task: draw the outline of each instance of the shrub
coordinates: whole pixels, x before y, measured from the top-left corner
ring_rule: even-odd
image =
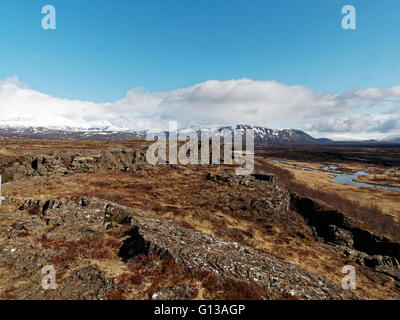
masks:
[[[28,208],[27,211],[29,215],[40,215],[41,213],[41,209],[38,205],[34,205],[34,206]]]
[[[213,299],[228,300],[257,300],[264,299],[267,295],[267,289],[261,285],[253,281],[249,282],[229,278],[223,279],[219,278],[216,274],[210,271],[202,271],[196,273],[196,278],[200,280],[204,288]]]
[[[8,173],[7,173],[3,175],[2,176],[2,182],[5,183],[10,182],[14,180],[14,174],[10,172]]]
[[[131,221],[133,217],[141,216],[137,213],[135,212],[131,212],[123,215],[112,215],[106,218],[105,221],[106,222],[114,222],[118,224],[130,224]]]
[[[102,236],[96,236],[94,237],[83,238],[77,241],[72,242],[68,242],[60,240],[52,240],[42,237],[41,240],[43,247],[53,249],[60,252],[58,255],[52,257],[51,259],[57,270],[60,270],[61,273],[65,272],[70,266],[71,264],[80,259],[110,259],[115,257],[120,246],[120,241],[116,239],[106,239]]]
[[[208,220],[208,218],[209,218],[207,214],[199,210],[196,210],[192,212],[192,215],[194,219],[200,222],[202,222],[206,220]]]
[[[265,295],[266,291],[262,286],[254,282],[250,283],[243,281],[228,279],[223,282],[222,286],[223,290],[223,295],[221,298],[225,300],[258,300],[262,299]]]
[[[108,293],[108,299],[111,300],[126,300],[126,298],[123,291],[119,288],[120,289],[116,289]]]
[[[6,290],[0,295],[0,299],[7,300],[12,300],[16,299],[16,294],[12,293],[16,290],[16,286],[15,288],[14,286]]]

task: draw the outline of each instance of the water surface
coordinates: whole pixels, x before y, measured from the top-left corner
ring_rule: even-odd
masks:
[[[352,174],[346,173],[333,172],[339,168],[335,165],[328,165],[322,169],[330,171],[328,172],[320,170],[308,168],[297,165],[286,163],[279,160],[267,160],[273,162],[280,164],[292,166],[298,168],[300,168],[305,171],[311,171],[315,172],[328,173],[335,176],[331,179],[335,182],[346,185],[351,185],[363,187],[380,189],[389,190],[400,191],[400,187],[396,187],[376,185],[362,182],[354,181],[358,179],[361,175],[367,175],[367,171],[354,171]],[[316,163],[319,164],[321,163]]]

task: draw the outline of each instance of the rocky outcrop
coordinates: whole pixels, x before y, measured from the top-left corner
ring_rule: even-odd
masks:
[[[94,264],[74,271],[71,275],[62,280],[55,290],[43,291],[42,299],[49,300],[104,300],[108,298],[108,294],[115,288],[115,282],[113,278],[107,278],[104,272],[100,270],[98,266]]]
[[[276,184],[278,183],[278,179],[276,175],[270,173],[261,172],[257,172],[252,174],[252,176],[256,179],[261,181],[265,181],[270,183],[272,184]]]
[[[193,286],[186,283],[185,283],[180,284],[175,286],[171,286],[170,288],[157,292],[152,295],[152,299],[155,300],[187,300],[191,298],[196,295],[197,291],[197,289]]]
[[[381,255],[394,257],[398,260],[400,260],[400,244],[392,241],[386,237],[376,235],[369,231],[356,227],[351,229],[354,241],[354,248],[360,251],[366,252],[371,255]]]
[[[392,241],[386,237],[376,235],[355,225],[353,221],[340,212],[318,203],[310,199],[302,197],[296,194],[291,194],[290,199],[290,208],[303,216],[309,225],[315,227],[318,235],[328,242],[335,244],[353,248],[358,251],[367,254],[367,257],[363,257],[358,260],[360,264],[373,268],[377,266],[390,266],[399,270],[399,265],[397,261],[400,260],[400,244]]]
[[[175,262],[191,270],[206,271],[211,271],[224,278],[231,278],[249,282],[254,281],[267,287],[272,295],[284,297],[285,293],[290,291],[292,295],[302,299],[352,299],[356,296],[350,291],[343,290],[340,286],[329,281],[313,273],[278,259],[268,254],[234,242],[227,242],[199,232],[142,213],[134,218],[133,223],[136,227],[128,233],[129,237],[122,246],[119,254],[124,261],[128,261],[138,255],[143,254],[155,253],[162,256],[167,254],[173,257]],[[130,214],[128,208],[126,214]]]
[[[146,163],[145,155],[146,153],[146,146],[139,146],[135,149],[129,148],[120,148],[89,150],[78,150],[80,151],[69,150],[55,151],[51,154],[34,155],[29,153],[17,160],[4,163],[0,165],[0,173],[8,178],[12,176],[12,180],[35,176],[43,176],[51,174],[95,173],[99,173],[111,170],[122,171],[134,170],[135,164],[142,164]]]
[[[328,242],[332,242],[332,243],[349,247],[352,247],[354,243],[352,233],[346,230],[339,228],[334,225],[328,225],[327,233],[325,238]]]
[[[346,230],[351,228],[351,220],[342,213],[336,210],[334,210],[323,205],[310,199],[302,197],[296,194],[290,194],[290,208],[303,216],[309,225],[314,226],[319,236],[324,238],[328,238],[331,233],[328,226],[332,225],[342,229]]]
[[[235,184],[239,184],[247,186],[252,183],[257,182],[263,182],[268,184],[272,186],[277,186],[278,179],[276,175],[262,172],[257,172],[247,176],[236,175],[231,173],[213,174],[209,172],[206,175],[206,179],[216,182],[223,182],[228,184],[233,187]]]
[[[51,227],[52,231],[46,233],[47,242],[68,237],[69,241],[78,241],[83,237],[104,233],[107,223],[119,224],[114,221],[126,221],[125,218],[129,217],[129,222],[133,227],[126,233],[127,237],[120,246],[119,255],[123,261],[127,262],[139,255],[153,253],[162,256],[172,257],[176,263],[189,270],[196,272],[208,271],[213,273],[222,279],[234,279],[251,283],[255,282],[268,289],[268,295],[279,298],[295,297],[301,299],[355,299],[356,297],[352,292],[341,288],[340,284],[336,284],[316,274],[281,260],[266,253],[235,242],[225,241],[166,220],[149,213],[93,198],[86,198],[78,201],[56,202],[27,200],[22,210],[29,210],[29,204],[39,207],[37,215],[29,215],[24,220],[20,219],[24,226],[29,226],[31,221]],[[87,282],[88,289],[83,297],[94,299],[103,298],[113,287],[112,282],[92,267],[72,274],[62,282],[61,288],[70,284],[65,293],[53,293],[55,298],[74,299],[80,295],[80,287]],[[5,248],[9,256],[4,257],[5,261],[21,261],[30,255],[24,254],[24,246],[19,247],[14,239],[26,239],[18,237],[19,230],[8,236],[10,242]],[[174,292],[183,292],[177,296],[185,298],[190,288],[176,287],[159,293],[160,297],[168,298]],[[37,249],[35,259],[28,264],[35,268],[40,261],[37,252],[44,249]],[[41,259],[48,260],[49,252]],[[11,248],[17,248],[14,252]]]
[[[396,258],[386,256],[376,255],[372,255],[374,256],[370,256],[363,259],[365,265],[369,267],[388,266],[399,268],[400,265],[399,264]]]

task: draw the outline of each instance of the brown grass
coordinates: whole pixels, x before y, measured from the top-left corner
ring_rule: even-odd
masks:
[[[223,300],[259,300],[264,299],[267,295],[267,289],[253,281],[251,283],[234,279],[221,279],[216,276],[213,272],[207,271],[203,271],[196,274],[197,277],[201,282],[203,286],[206,290],[214,299]]]
[[[171,256],[167,254],[162,256],[152,253],[148,255],[141,255],[129,261],[128,265],[129,271],[122,274],[117,278],[118,287],[108,295],[109,299],[116,300],[151,298],[153,294],[159,291],[184,282],[197,287],[197,291],[189,298],[193,299],[196,298],[201,290],[204,299],[243,300],[256,300],[263,299],[266,295],[266,289],[254,282],[250,283],[233,279],[222,279],[210,271],[194,271],[177,264]]]
[[[108,239],[104,238],[104,236],[99,236],[84,238],[77,241],[71,242],[60,240],[48,240],[44,234],[40,240],[43,246],[44,247],[53,249],[59,252],[59,254],[51,258],[51,260],[57,270],[60,274],[64,274],[71,267],[74,262],[83,260],[94,259],[109,259],[116,258],[120,245],[120,241],[112,238]]]
[[[106,174],[78,174],[67,176],[49,176],[21,182],[17,180],[4,186],[6,193],[22,199],[77,199],[83,196],[91,196],[111,200],[127,206],[156,214],[180,224],[226,240],[249,244],[253,247],[266,251],[280,258],[317,273],[339,284],[342,276],[340,269],[344,262],[343,258],[337,251],[317,242],[311,242],[308,230],[296,229],[294,234],[288,232],[280,222],[266,220],[262,222],[248,207],[247,200],[255,199],[266,196],[265,190],[253,190],[240,186],[232,188],[225,184],[205,180],[206,170],[215,173],[230,172],[226,166],[204,167],[177,167],[162,166],[144,176],[136,172],[129,172]],[[259,298],[262,292],[268,298],[269,292],[252,284],[238,282],[233,279],[220,279],[214,274],[186,274],[185,270],[177,271],[183,275],[173,284],[173,276],[167,270],[163,270],[162,265],[168,265],[168,261],[161,262],[159,257],[147,258],[147,263],[130,261],[130,266],[137,262],[137,274],[122,263],[117,256],[119,245],[114,246],[110,251],[105,250],[105,239],[92,239],[86,247],[79,249],[80,244],[48,239],[43,241],[56,248],[58,263],[67,269],[71,264],[75,268],[79,263],[79,259],[91,259],[110,264],[118,269],[111,277],[119,277],[120,285],[110,294],[109,299],[146,299],[155,290],[165,289],[182,281],[189,283],[197,287],[200,293],[196,298],[212,299]],[[369,298],[397,297],[397,292],[364,276],[365,271],[359,271],[359,279],[364,281],[361,296]],[[51,148],[68,149],[80,148],[84,145],[75,142],[50,143]],[[106,235],[121,239],[130,226],[122,226],[121,229],[108,231]],[[292,174],[289,170],[276,167],[280,177]],[[44,154],[49,147],[37,142],[35,148],[40,148]],[[104,148],[103,144],[88,144],[88,148]],[[327,197],[325,201],[335,204],[342,201]],[[306,190],[312,196],[323,198],[321,194],[313,194]],[[291,189],[289,179],[287,188]],[[274,172],[271,168],[264,171]],[[10,288],[8,284],[1,287]]]
[[[12,300],[16,299],[16,294],[13,293],[17,288],[13,286],[13,287],[10,288],[6,290],[0,295],[0,299],[5,300]]]
[[[357,201],[346,198],[334,191],[328,191],[321,189],[311,187],[306,183],[297,180],[291,171],[269,164],[263,164],[263,170],[267,170],[277,175],[281,184],[286,188],[291,191],[312,199],[321,201],[333,208],[344,213],[365,227],[369,229],[388,236],[396,241],[400,241],[400,225],[394,218],[394,217],[385,213],[375,204],[371,203],[364,205]]]
[[[376,174],[360,176],[358,180],[372,184],[381,185],[385,186],[400,187],[400,172],[396,171],[392,171],[388,174]]]

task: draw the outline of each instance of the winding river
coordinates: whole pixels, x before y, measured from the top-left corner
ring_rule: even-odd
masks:
[[[328,170],[329,172],[316,169],[313,169],[299,166],[299,165],[290,164],[276,160],[267,160],[269,161],[284,165],[292,166],[293,167],[300,168],[301,170],[318,172],[331,174],[335,176],[331,179],[335,182],[347,185],[351,185],[370,188],[373,188],[389,190],[400,191],[400,187],[394,187],[377,185],[361,182],[354,181],[363,175],[367,175],[367,171],[355,171],[351,174],[345,173],[335,173],[334,171],[338,169],[338,167],[334,165],[329,165],[323,168],[323,170]]]

